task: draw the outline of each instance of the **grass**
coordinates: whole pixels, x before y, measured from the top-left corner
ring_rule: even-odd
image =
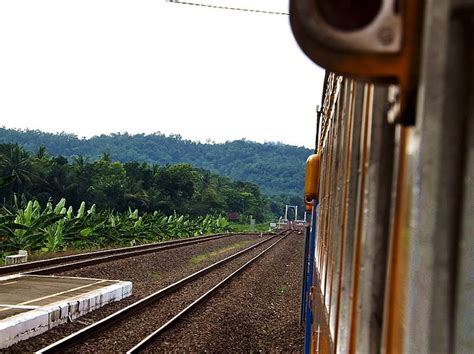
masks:
[[[288,289],[286,285],[284,285],[282,286],[277,289],[277,291],[279,294],[284,294]]]
[[[73,248],[65,250],[53,252],[46,252],[36,251],[29,253],[28,257],[28,261],[34,261],[53,258],[58,257],[73,255],[90,252],[121,247],[125,246],[112,246],[112,245],[107,248],[101,247],[100,246],[94,247],[79,248],[73,249]]]
[[[232,231],[237,232],[251,232],[250,228],[251,230],[250,224],[237,224],[231,223]],[[268,232],[269,228],[269,223],[267,222],[265,223],[259,223],[255,225],[255,232]]]
[[[190,261],[193,264],[198,264],[210,259],[218,256],[229,251],[235,250],[241,248],[242,248],[252,242],[252,240],[248,240],[246,241],[242,241],[222,248],[214,251],[198,255],[191,258]]]
[[[39,250],[29,252],[28,257],[28,261],[34,261],[66,256],[79,254],[97,251],[114,249],[119,248],[130,247],[134,245],[114,244],[110,244],[107,246],[92,246],[81,248],[69,248],[65,250],[59,250],[55,252],[52,251],[46,252]],[[157,240],[153,240],[149,242],[144,242],[143,245],[152,243],[156,243],[165,241],[167,240],[163,240],[159,241]],[[198,236],[203,236],[213,234],[211,233],[207,234],[200,235]],[[1,256],[0,258],[0,266],[4,264],[1,261]],[[195,236],[189,236],[190,238]]]

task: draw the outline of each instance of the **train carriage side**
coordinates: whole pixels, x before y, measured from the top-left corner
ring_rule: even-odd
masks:
[[[334,37],[334,33],[325,33],[329,27],[319,9],[305,0],[291,3],[291,20],[296,39],[311,59],[329,69],[325,80],[316,151],[319,163],[318,192],[311,200],[305,193],[305,203],[311,208],[314,204],[314,276],[307,297],[311,299],[311,324],[305,352],[370,353],[429,353],[474,353],[474,217],[474,46],[468,33],[474,33],[474,3],[467,1],[426,1],[402,2],[398,9],[401,21],[412,21],[410,25],[393,26],[392,31],[401,31],[401,50],[382,53],[362,47],[358,57],[353,44],[345,52],[342,34],[351,32],[346,29]],[[387,56],[402,63],[388,75]],[[380,58],[380,68],[367,69],[366,63],[377,63]],[[322,23],[321,33],[315,34],[310,27]],[[367,26],[377,28],[382,22],[377,18]],[[418,24],[413,23],[414,14],[403,11],[418,11]],[[400,2],[379,1],[383,6]],[[385,6],[377,16],[387,16]]]

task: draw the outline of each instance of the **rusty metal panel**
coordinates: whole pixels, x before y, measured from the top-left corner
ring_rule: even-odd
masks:
[[[343,218],[345,185],[344,180],[346,168],[346,158],[348,137],[347,130],[348,115],[350,103],[351,82],[344,80],[341,100],[341,108],[339,118],[340,126],[339,131],[338,158],[337,175],[335,176],[337,180],[336,184],[337,186],[335,201],[337,206],[334,217],[333,235],[334,239],[334,255],[332,277],[330,287],[329,329],[334,339],[336,334],[337,310],[337,306],[338,292],[340,284],[340,263],[341,249],[343,242],[342,238],[343,234],[341,228]]]
[[[325,286],[325,306],[328,313],[328,319],[330,316],[331,294],[334,272],[334,264],[336,249],[336,240],[337,240],[335,223],[339,205],[339,201],[337,200],[338,178],[337,178],[339,162],[339,150],[341,142],[341,136],[340,132],[341,126],[341,119],[340,119],[343,103],[340,96],[338,96],[333,122],[332,152],[331,183],[330,201],[331,207],[331,213],[328,225],[328,247],[327,268]],[[343,92],[341,89],[339,93]]]
[[[358,329],[359,301],[358,301],[360,282],[359,273],[361,261],[362,243],[363,234],[362,229],[364,213],[366,168],[368,157],[368,145],[371,117],[371,112],[373,97],[374,86],[371,84],[365,84],[364,88],[363,115],[361,127],[360,154],[360,160],[358,168],[358,178],[359,178],[356,208],[356,220],[353,263],[352,269],[353,283],[351,294],[352,294],[352,300],[350,325],[349,350],[351,353],[355,353],[357,348],[356,343]]]
[[[395,353],[403,352],[403,335],[399,336],[406,331],[406,320],[405,309],[407,289],[408,263],[408,256],[409,238],[402,234],[406,231],[406,226],[409,221],[412,204],[412,198],[409,192],[414,177],[413,158],[407,155],[408,146],[415,142],[413,128],[397,126],[395,134],[395,145],[392,199],[390,214],[390,228],[387,275],[387,281],[385,293],[384,318],[384,323],[382,343],[382,352],[389,351]]]
[[[408,169],[406,186],[409,200],[413,201],[409,216],[402,219],[396,237],[409,240],[409,257],[406,261],[409,269],[407,282],[406,327],[387,332],[386,352],[396,352],[398,343],[402,343],[405,352],[473,352],[472,312],[472,257],[464,247],[460,249],[459,244],[472,245],[472,232],[467,236],[463,217],[469,208],[466,199],[471,200],[472,187],[466,188],[466,178],[471,178],[466,154],[466,144],[472,137],[466,136],[469,131],[468,123],[472,121],[472,88],[473,84],[472,63],[472,34],[473,12],[472,1],[463,1],[463,11],[452,11],[450,0],[428,0],[426,4],[420,86],[416,127],[407,136],[406,156]]]
[[[323,304],[325,304],[325,289],[327,277],[328,244],[329,232],[329,222],[331,215],[332,210],[331,199],[331,189],[332,167],[333,144],[331,144],[333,136],[334,130],[334,125],[332,124],[334,115],[332,110],[329,112],[331,118],[328,122],[327,131],[327,143],[326,147],[327,159],[327,173],[325,182],[326,194],[326,214],[324,220],[324,231],[322,239],[322,243],[321,266],[322,271],[321,276],[321,288],[323,299]],[[335,106],[335,100],[334,103]]]
[[[345,182],[347,189],[347,194],[345,202],[346,214],[345,212],[343,227],[344,239],[342,259],[341,278],[341,284],[338,295],[338,305],[337,332],[335,336],[335,348],[337,353],[347,353],[349,349],[350,319],[351,308],[352,274],[352,269],[354,250],[355,233],[358,186],[358,171],[360,160],[360,149],[361,129],[364,85],[356,82],[353,86],[350,116],[351,120],[350,125],[351,134],[349,144],[349,158],[348,173]]]
[[[461,233],[458,248],[458,276],[457,293],[455,315],[456,320],[455,329],[454,352],[459,353],[465,353],[474,352],[474,236],[474,146],[474,70],[471,70],[471,75],[470,104],[465,108],[469,115],[467,120],[468,126],[466,130],[467,134],[466,139],[464,177],[464,190],[462,210],[462,218]],[[473,47],[471,45],[471,57],[474,61]]]
[[[471,1],[471,17],[469,22],[464,24],[462,30],[465,36],[469,36],[470,44],[463,47],[470,52],[463,54],[468,60],[470,71],[466,76],[469,81],[467,85],[468,102],[464,108],[466,113],[466,135],[465,139],[466,145],[463,152],[465,164],[464,167],[463,188],[462,219],[458,249],[457,280],[457,292],[455,314],[456,321],[455,326],[454,351],[458,353],[465,353],[474,352],[474,233],[474,116],[474,71],[472,64],[474,61],[474,45],[472,35],[474,32],[474,1]]]
[[[440,180],[439,159],[442,146],[440,121],[442,120],[445,88],[444,81],[446,74],[446,56],[448,24],[449,0],[428,0],[426,6],[423,44],[421,80],[424,86],[424,91],[420,93],[417,118],[417,134],[421,140],[417,147],[419,151],[419,178],[415,182],[412,188],[416,203],[413,207],[413,221],[405,236],[414,238],[412,247],[410,247],[410,266],[412,270],[408,276],[408,292],[410,300],[406,311],[408,315],[407,332],[417,328],[418,335],[409,337],[399,330],[388,334],[387,352],[394,352],[394,345],[398,342],[405,342],[405,350],[409,352],[431,352],[432,344],[438,342],[437,350],[443,352],[449,352],[448,333],[440,333],[440,342],[433,338],[433,331],[441,332],[433,328],[442,324],[432,324],[434,311],[439,311],[438,320],[444,323],[448,321],[446,301],[433,301],[435,296],[433,292],[436,284],[435,265],[436,239],[440,234],[436,225],[439,184]],[[444,281],[438,285],[438,289],[444,288],[448,285]],[[431,45],[436,41],[437,46]],[[420,211],[423,204],[424,211]],[[442,277],[447,279],[446,274]]]
[[[339,94],[333,122],[333,134],[332,143],[333,147],[332,152],[331,190],[331,214],[329,222],[328,243],[327,277],[327,280],[325,286],[325,303],[329,318],[331,295],[331,286],[333,277],[333,273],[336,242],[335,229],[335,218],[337,214],[338,207],[337,194],[337,171],[339,163],[339,158],[338,153],[341,140],[340,131],[340,118],[342,102],[340,96],[341,90]]]
[[[316,241],[317,243],[316,254],[315,252],[316,258],[317,274],[319,281],[320,288],[322,285],[322,264],[324,248],[325,223],[327,212],[327,201],[328,197],[327,192],[328,170],[328,156],[327,152],[328,148],[327,144],[324,144],[325,139],[323,133],[322,135],[321,141],[322,145],[319,151],[321,155],[320,186],[320,199],[319,204],[317,210],[318,216],[317,233],[317,237]]]
[[[327,201],[326,199],[327,207],[327,211],[326,216],[324,221],[325,225],[325,231],[323,237],[322,272],[322,282],[321,286],[322,288],[323,302],[326,306],[326,288],[328,268],[329,254],[329,234],[330,230],[329,226],[332,215],[332,188],[333,164],[333,160],[334,144],[332,144],[334,136],[334,124],[333,120],[335,112],[331,111],[331,117],[330,124],[328,128],[328,156],[326,188],[327,190]]]
[[[325,138],[323,133],[321,139],[322,148],[319,150],[321,154],[321,172],[320,191],[321,189],[320,198],[320,204],[318,207],[318,211],[320,214],[318,220],[318,231],[317,242],[318,246],[317,253],[317,259],[319,282],[320,288],[322,283],[322,259],[324,248],[325,223],[327,212],[327,190],[328,168],[328,157],[327,152],[328,148],[326,143],[325,145]],[[324,129],[326,124],[322,124],[322,132]]]
[[[327,166],[328,162],[327,153],[326,154],[327,147],[324,146],[321,151],[321,171],[320,192],[320,200],[318,208],[318,216],[317,253],[316,251],[317,256],[316,263],[317,263],[319,284],[321,288],[322,268],[323,239],[325,231],[324,227],[327,210],[327,190],[326,185],[328,170]]]
[[[386,118],[388,107],[387,95],[388,91],[386,86],[375,86],[373,96],[373,102],[369,116],[367,130],[367,155],[366,162],[363,167],[365,175],[363,189],[363,196],[362,208],[360,217],[361,231],[359,248],[360,258],[356,272],[358,279],[358,293],[353,297],[357,301],[355,318],[357,329],[354,347],[356,352],[371,353],[380,353],[382,329],[387,252],[390,228],[390,211],[393,174],[394,146],[394,137],[395,129]]]

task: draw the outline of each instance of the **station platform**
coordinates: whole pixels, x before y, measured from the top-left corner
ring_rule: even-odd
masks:
[[[53,276],[29,275],[17,274],[12,276],[0,277],[0,349],[5,348],[17,342],[40,334],[57,325],[74,319],[114,301],[118,301],[132,294],[132,283],[128,281],[110,280],[84,278]]]

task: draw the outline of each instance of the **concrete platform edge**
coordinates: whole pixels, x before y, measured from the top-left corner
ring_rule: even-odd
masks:
[[[64,323],[69,320],[73,320],[85,314],[101,307],[111,302],[118,301],[132,294],[132,283],[128,281],[117,281],[116,284],[106,286],[102,288],[94,290],[63,300],[59,301],[22,313],[15,315],[0,321],[0,349],[6,348],[22,340],[27,339],[45,332],[49,329],[60,324]]]

